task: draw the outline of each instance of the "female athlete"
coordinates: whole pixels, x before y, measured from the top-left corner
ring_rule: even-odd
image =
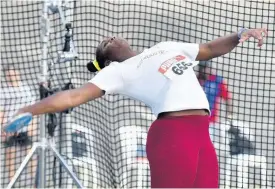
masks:
[[[237,32],[227,36],[219,38],[204,44],[195,44],[175,42],[161,42],[139,54],[132,50],[127,41],[121,38],[111,37],[104,39],[99,45],[96,51],[96,60],[87,65],[90,71],[99,71],[97,75],[86,84],[79,88],[61,92],[44,99],[32,105],[20,109],[17,114],[29,112],[35,115],[53,112],[57,112],[77,106],[100,97],[105,94],[116,93],[123,94],[146,103],[157,117],[151,126],[148,133],[146,150],[150,166],[151,176],[151,187],[156,188],[218,188],[218,165],[216,153],[209,136],[209,105],[205,94],[200,85],[192,68],[197,64],[197,61],[207,60],[224,55],[234,49],[239,43],[247,40],[252,37],[258,40],[258,46],[262,46],[263,42],[263,37],[267,35],[267,29],[248,29],[242,28]]]

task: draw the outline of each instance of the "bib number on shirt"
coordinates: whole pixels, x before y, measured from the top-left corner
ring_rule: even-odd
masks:
[[[172,70],[175,74],[180,75],[182,75],[184,73],[184,69],[185,70],[189,69],[187,68],[193,65],[192,64],[190,61],[190,63],[182,62],[178,62],[180,63],[176,63],[176,65],[172,66]]]
[[[193,61],[189,60],[186,56],[180,55],[178,55],[162,63],[158,71],[168,78],[172,80],[176,77],[185,73],[185,71],[191,68],[192,68],[198,64],[198,61]]]

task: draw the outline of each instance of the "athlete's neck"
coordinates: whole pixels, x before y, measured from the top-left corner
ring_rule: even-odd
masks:
[[[137,55],[138,53],[132,50],[133,49],[128,49],[130,50],[124,52],[118,59],[118,62],[122,62]]]

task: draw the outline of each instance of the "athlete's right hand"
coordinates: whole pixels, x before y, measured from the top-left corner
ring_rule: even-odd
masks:
[[[13,133],[6,133],[3,127],[1,127],[1,136],[5,137],[6,139],[10,136],[15,135],[13,134],[17,134],[17,132]],[[10,120],[8,120],[5,124],[6,126],[10,121],[12,119],[21,114],[25,112],[24,111],[23,109],[19,109],[10,119]]]

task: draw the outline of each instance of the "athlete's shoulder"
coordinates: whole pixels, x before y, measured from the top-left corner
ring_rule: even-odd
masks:
[[[174,41],[164,41],[157,44],[153,47],[151,48],[158,48],[163,50],[174,51],[179,51],[183,52],[188,55],[189,55],[191,59],[195,59],[199,51],[199,44],[193,43],[180,42]]]
[[[173,45],[173,44],[178,42],[173,41],[161,41],[163,42],[159,42],[150,48],[150,49],[159,48],[167,48],[167,45]]]
[[[161,46],[170,47],[167,45],[187,45],[185,46],[194,45],[199,45],[195,43],[182,42],[178,41],[163,41],[158,43],[154,46]]]

